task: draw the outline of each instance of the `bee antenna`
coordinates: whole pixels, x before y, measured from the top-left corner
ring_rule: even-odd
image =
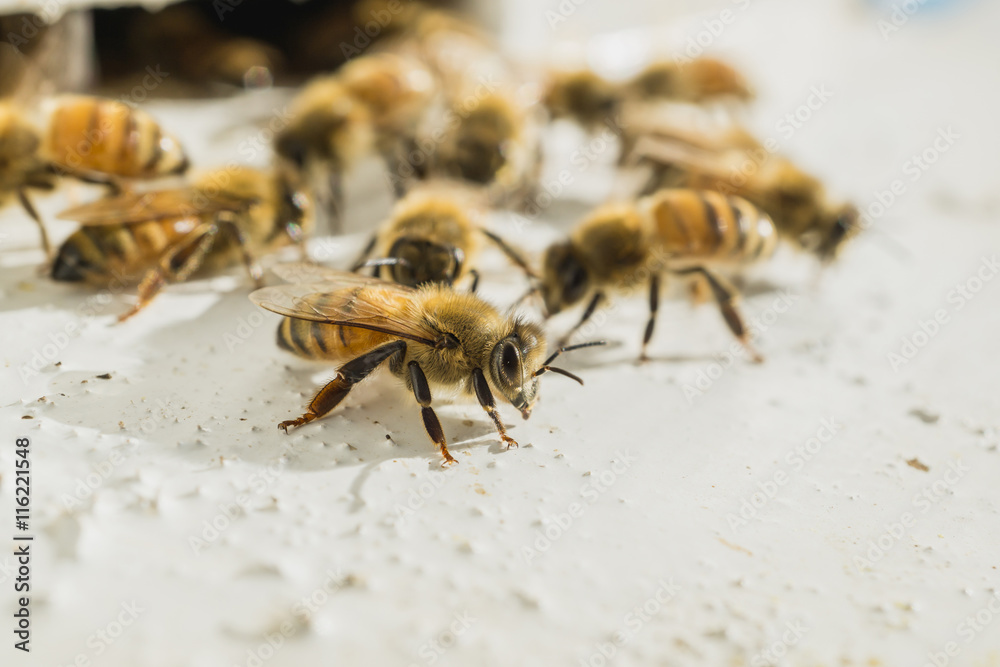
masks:
[[[561,368],[544,365],[535,372],[532,377],[536,377],[549,371],[565,376],[578,382],[581,386],[585,384],[581,378],[574,374]]]
[[[543,373],[547,370],[555,371],[573,377],[579,381],[579,379],[560,369],[550,367],[550,364],[559,356],[563,353],[589,347],[606,345],[607,341],[592,341],[590,342],[562,347],[552,354],[532,376],[537,376]]]

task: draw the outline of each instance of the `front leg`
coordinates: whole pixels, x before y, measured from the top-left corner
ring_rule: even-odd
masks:
[[[41,239],[46,258],[45,266],[50,265],[53,257],[53,249],[48,234],[47,229],[41,217],[34,206],[24,188],[19,188],[17,191],[18,200],[22,207],[29,215],[39,228]]]
[[[567,345],[573,334],[583,326],[590,318],[594,313],[601,302],[604,298],[603,292],[598,291],[594,296],[587,306],[581,318],[578,323],[557,341],[557,347],[563,347]]]
[[[753,362],[758,363],[762,362],[763,358],[751,343],[749,334],[735,304],[739,294],[736,289],[711,271],[704,267],[693,267],[687,269],[677,270],[673,272],[680,275],[697,274],[706,280],[717,302],[726,324],[750,355]]]
[[[476,395],[480,404],[493,420],[501,440],[507,445],[507,449],[519,446],[517,442],[507,434],[505,427],[496,408],[495,400],[484,374],[481,369],[475,368],[472,374],[472,381]]]
[[[456,459],[451,456],[447,448],[446,438],[439,420],[431,405],[431,395],[428,382],[422,370],[416,361],[409,361],[408,367],[411,384],[414,395],[422,410],[422,416],[426,431],[434,443],[438,446],[443,457],[445,466],[457,463]]]
[[[222,212],[217,217],[217,223],[223,226],[230,234],[237,244],[241,252],[243,262],[257,289],[264,286],[261,267],[250,247],[249,241],[240,226],[240,218],[234,212]],[[239,215],[246,216],[250,215],[246,210]]]

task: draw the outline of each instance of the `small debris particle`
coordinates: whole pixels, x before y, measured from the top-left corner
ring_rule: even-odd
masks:
[[[20,418],[23,420],[33,419],[33,416],[31,415],[24,415]]]
[[[119,428],[123,430],[125,429],[125,425],[123,421],[119,421],[118,424]]]
[[[482,495],[486,495],[487,493],[486,491],[480,484],[476,483],[473,487],[475,492],[478,494]]]
[[[719,540],[722,544],[734,550],[743,552],[747,554],[753,556],[752,552],[745,548],[741,546],[732,543],[720,537]]]
[[[929,472],[929,467],[923,463],[917,458],[914,458],[906,461],[907,465],[915,469],[925,472]]]
[[[922,408],[915,408],[909,411],[910,415],[915,417],[928,424],[934,424],[938,422],[941,416]]]
[[[111,375],[110,373],[105,373],[100,375],[96,376],[97,379],[110,380],[112,376]]]

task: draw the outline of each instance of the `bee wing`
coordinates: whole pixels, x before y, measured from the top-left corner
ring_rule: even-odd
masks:
[[[326,275],[338,274],[339,279],[315,283],[301,283],[262,288],[250,294],[250,301],[265,309],[289,317],[335,325],[372,330],[435,347],[439,334],[416,321],[416,317],[410,318],[396,314],[406,310],[406,303],[416,291],[404,286],[342,272],[323,270]]]
[[[340,287],[367,285],[378,285],[402,291],[414,291],[409,287],[354,273],[305,262],[285,262],[272,267],[273,272],[284,281],[291,283],[337,283]]]
[[[181,188],[140,193],[128,192],[67,209],[55,216],[60,219],[76,221],[85,226],[137,223],[168,218],[195,217],[227,211],[239,211],[251,203],[221,194],[209,195],[194,188]]]
[[[733,166],[730,153],[710,151],[685,142],[664,137],[654,137],[647,134],[637,141],[629,157],[629,161],[647,160],[664,165],[679,164],[709,176],[727,177],[731,176]]]

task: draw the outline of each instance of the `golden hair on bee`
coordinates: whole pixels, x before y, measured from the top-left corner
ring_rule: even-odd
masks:
[[[730,330],[756,358],[743,322],[734,305],[739,294],[717,271],[740,269],[769,257],[774,250],[775,234],[773,223],[767,215],[745,200],[710,191],[667,188],[635,202],[612,203],[600,206],[575,226],[566,240],[552,244],[544,255],[539,288],[549,317],[578,304],[587,303],[582,319],[560,341],[564,344],[591,316],[612,292],[626,292],[645,283],[649,289],[650,316],[644,334],[641,359],[646,359],[646,348],[652,336],[658,309],[662,277],[669,274],[695,279],[714,296]]]
[[[493,422],[506,447],[518,445],[507,433],[493,397],[498,394],[528,418],[538,396],[539,376],[550,371],[583,380],[550,364],[562,350],[545,360],[545,334],[541,326],[501,312],[472,293],[457,292],[442,284],[427,284],[417,289],[309,265],[294,265],[275,268],[279,276],[302,282],[257,290],[250,299],[259,306],[285,316],[278,330],[278,346],[305,358],[342,362],[336,377],[320,390],[301,417],[281,422],[278,427],[284,430],[311,422],[334,410],[355,386],[384,364],[412,392],[420,407],[427,434],[438,447],[445,463],[456,462],[448,451],[445,433],[432,407],[432,391],[455,390],[470,399],[474,395]]]

